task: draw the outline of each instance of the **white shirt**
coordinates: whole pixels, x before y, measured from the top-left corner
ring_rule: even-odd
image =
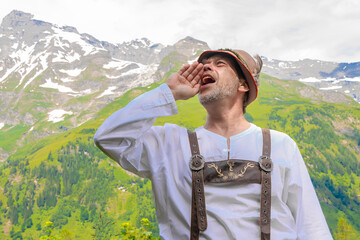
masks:
[[[164,84],[159,87],[136,98],[125,107],[116,112],[105,121],[96,133],[94,139],[97,146],[124,168],[137,174],[151,179],[155,200],[156,210],[161,239],[189,239],[190,234],[191,192],[191,172],[189,165],[191,153],[186,129],[173,124],[166,124],[162,126],[153,126],[156,117],[168,116],[177,114],[177,106],[168,85]],[[283,133],[271,129],[271,158],[274,164],[271,174],[272,195],[271,218],[271,240],[305,239],[328,240],[332,238],[304,162],[296,144],[290,137]],[[260,228],[257,222],[260,215],[260,184],[214,183],[205,185],[205,194],[208,226],[206,230],[200,234],[200,239],[240,239],[253,240],[260,239]],[[205,157],[205,161],[219,161],[228,159],[228,152],[231,159],[237,159],[257,161],[262,154],[262,136],[261,129],[252,123],[250,128],[230,138],[230,150],[227,146],[227,139],[201,127],[196,129],[201,154]]]

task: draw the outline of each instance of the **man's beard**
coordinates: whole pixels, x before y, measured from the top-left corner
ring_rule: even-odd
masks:
[[[231,81],[231,82],[225,85],[216,85],[207,93],[202,95],[201,93],[198,94],[199,102],[203,105],[212,102],[220,100],[232,95],[235,93],[236,93],[237,89],[239,86],[239,82],[237,81]]]

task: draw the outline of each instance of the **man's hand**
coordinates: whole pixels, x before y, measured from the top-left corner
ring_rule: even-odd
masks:
[[[190,98],[194,96],[199,92],[200,84],[200,80],[203,73],[203,64],[201,63],[195,62],[191,65],[187,64],[182,67],[178,72],[172,74],[167,80],[167,84],[172,92],[175,100],[185,100]]]

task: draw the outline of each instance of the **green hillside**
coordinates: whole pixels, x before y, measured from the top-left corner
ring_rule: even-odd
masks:
[[[0,167],[0,239],[39,239],[49,228],[48,220],[53,223],[53,234],[65,239],[108,239],[122,232],[125,222],[140,228],[143,217],[149,219],[153,226],[153,235],[158,236],[154,206],[152,201],[150,181],[133,176],[127,173],[95,147],[92,138],[97,128],[111,113],[124,106],[132,99],[144,92],[156,87],[161,83],[155,83],[148,87],[130,90],[117,100],[109,104],[98,113],[98,117],[76,128],[61,134],[51,136],[20,148],[4,162]],[[360,238],[360,107],[356,102],[350,101],[345,103],[331,104],[321,100],[318,96],[319,91],[296,81],[279,80],[263,74],[258,98],[247,110],[246,118],[260,127],[276,129],[287,133],[297,142],[308,168],[331,230],[335,237],[339,220],[346,220],[349,234],[353,231]],[[156,124],[161,125],[167,122],[175,123],[193,129],[204,124],[206,113],[196,99],[178,102],[179,115],[158,119]],[[314,97],[310,99],[300,95],[304,91],[314,91]],[[2,140],[5,144],[11,141],[10,137]]]

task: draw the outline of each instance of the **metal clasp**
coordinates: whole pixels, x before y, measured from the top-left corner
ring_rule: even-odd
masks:
[[[204,169],[205,161],[203,156],[199,154],[194,154],[196,155],[192,155],[189,162],[190,169],[193,171],[197,171],[202,169],[203,167]]]
[[[263,155],[259,157],[259,165],[261,169],[267,172],[271,172],[273,168],[272,159],[267,156]],[[265,159],[270,161],[268,162],[263,163],[264,158]]]

